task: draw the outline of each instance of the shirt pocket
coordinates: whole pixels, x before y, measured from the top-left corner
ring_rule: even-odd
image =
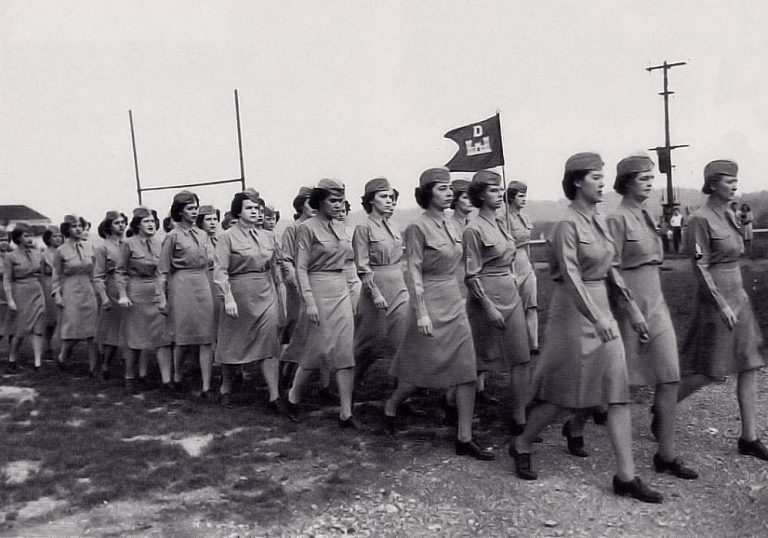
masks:
[[[630,227],[625,228],[625,238],[627,242],[638,242],[645,238],[644,230],[642,230]]]

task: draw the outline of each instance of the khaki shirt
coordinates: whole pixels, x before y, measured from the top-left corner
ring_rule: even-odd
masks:
[[[318,215],[305,221],[299,225],[296,234],[296,276],[303,296],[308,307],[315,306],[314,298],[309,280],[308,273],[315,272],[340,272],[344,269],[346,262],[352,255],[351,241],[347,236],[344,224],[334,219],[326,220]]]
[[[230,279],[240,274],[273,272],[278,255],[276,242],[269,232],[247,227],[238,222],[219,236],[214,258],[214,274],[213,279],[220,296],[224,297],[225,302],[231,302],[234,298],[231,292]]]
[[[162,292],[158,277],[160,276],[159,265],[162,249],[162,242],[154,236],[145,238],[135,235],[122,242],[117,272],[120,276],[118,283],[121,297],[126,295],[126,284],[129,278],[134,278],[150,280],[154,278],[158,280],[158,297]]]
[[[210,240],[205,232],[195,227],[185,228],[178,225],[166,235],[162,245],[159,270],[163,276],[180,270],[191,269],[207,269],[209,260],[212,256]]]
[[[373,267],[388,266],[400,263],[404,252],[402,237],[385,218],[371,213],[363,224],[356,226],[353,235],[353,245],[355,265],[363,284],[375,300],[381,297],[381,293],[374,280],[374,272]]]
[[[660,264],[663,260],[663,250],[661,240],[657,232],[653,221],[644,205],[624,197],[617,210],[608,217],[607,222],[617,250],[617,257],[621,269],[632,269],[649,264]]]
[[[92,278],[93,276],[94,258],[92,245],[85,241],[77,241],[68,237],[62,245],[57,248],[53,261],[52,293],[56,293],[60,291],[63,277],[72,275],[85,274]]]
[[[116,270],[119,263],[123,241],[107,238],[103,244],[94,248],[94,277],[93,275],[94,288],[100,297],[103,305],[109,301],[106,283],[109,276],[116,276]]]
[[[507,230],[505,222],[501,219],[495,218],[489,221],[484,215],[478,214],[467,226],[462,236],[466,286],[476,299],[484,303],[488,301],[480,278],[480,274],[511,274],[516,252],[515,241],[511,233]]]

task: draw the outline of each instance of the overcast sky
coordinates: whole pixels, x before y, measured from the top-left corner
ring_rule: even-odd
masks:
[[[673,154],[679,186],[699,188],[703,165],[712,158],[733,158],[739,162],[742,191],[765,188],[768,134],[768,2],[675,1],[514,2],[510,1],[289,1],[18,1],[0,0],[0,203],[24,203],[57,220],[67,212],[81,213],[97,222],[110,207],[129,212],[137,203],[127,110],[134,113],[141,176],[145,187],[239,177],[233,97],[234,87],[240,91],[247,182],[287,214],[296,189],[330,175],[344,180],[354,207],[367,179],[384,174],[404,193],[403,205],[413,207],[412,191],[423,168],[447,163],[457,147],[442,136],[445,131],[501,112],[508,177],[529,182],[531,198],[559,199],[563,161],[572,153],[585,150],[601,151],[611,176],[620,157],[663,143],[661,72],[647,73],[644,68],[664,61],[688,61],[688,65],[670,70],[672,143],[692,145]],[[202,201],[227,208],[235,185],[196,189]],[[145,203],[165,214],[173,192],[147,193]]]

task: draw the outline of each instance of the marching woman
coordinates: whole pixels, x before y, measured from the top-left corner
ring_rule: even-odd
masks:
[[[173,394],[171,383],[171,341],[165,336],[166,312],[166,297],[160,280],[159,265],[162,243],[155,235],[157,230],[157,220],[147,207],[139,207],[134,210],[129,227],[132,233],[131,237],[122,243],[118,269],[118,302],[124,313],[123,330],[126,371],[125,376],[126,389],[133,393],[138,392],[139,387],[136,381],[135,364],[139,360],[139,380],[145,380],[147,373],[147,352],[155,350],[161,375],[163,393],[169,396]]]
[[[451,189],[453,194],[453,198],[450,206],[452,210],[451,221],[455,230],[461,237],[471,218],[474,208],[468,194],[470,182],[462,179],[458,179],[451,182]],[[466,297],[467,289],[465,285],[465,268],[464,263],[459,263],[457,267],[457,278],[462,296]]]
[[[324,367],[335,373],[340,403],[339,426],[344,429],[358,429],[352,415],[352,396],[355,364],[353,350],[354,328],[353,310],[344,267],[351,254],[351,244],[339,219],[341,213],[344,209],[345,186],[336,180],[323,178],[312,192],[309,199],[310,206],[317,211],[316,216],[301,223],[296,231],[296,276],[305,304],[306,341],[299,366],[296,371],[288,396],[289,408],[299,403],[302,388],[314,371]]]
[[[4,230],[0,230],[0,341],[6,336],[9,348],[13,337],[14,330],[11,325],[13,313],[8,311],[4,285],[5,258],[10,251],[10,240],[8,232]]]
[[[34,358],[34,368],[37,372],[41,366],[43,346],[43,335],[45,327],[45,302],[40,281],[42,270],[42,255],[35,245],[35,239],[28,224],[18,223],[11,233],[11,239],[18,247],[6,255],[4,261],[4,276],[3,283],[8,310],[15,313],[15,328],[14,337],[10,344],[9,357],[9,371],[16,371],[16,356],[25,337],[31,334]]]
[[[647,336],[647,326],[614,264],[616,249],[605,222],[595,209],[603,197],[603,162],[599,155],[592,153],[578,153],[566,160],[563,182],[564,194],[572,202],[564,219],[556,224],[548,240],[551,252],[550,267],[555,286],[549,309],[551,316],[547,323],[545,345],[534,376],[534,396],[538,404],[531,410],[525,430],[510,446],[509,451],[514,460],[516,473],[519,478],[533,480],[538,477],[531,465],[531,442],[551,422],[568,411],[587,409],[608,404],[608,430],[618,471],[613,479],[613,492],[621,496],[630,496],[645,502],[660,503],[663,498],[660,493],[651,489],[635,475],[632,448],[628,377],[621,335],[611,312],[608,297],[608,285],[616,290],[632,313],[633,326],[641,337]]]
[[[46,248],[43,254],[43,271],[42,282],[46,306],[46,317],[45,344],[46,353],[52,353],[54,335],[56,331],[58,311],[52,295],[52,285],[53,261],[56,250],[63,242],[63,236],[57,226],[49,226],[43,234],[42,238]]]
[[[527,185],[519,181],[512,181],[508,184],[506,192],[510,230],[514,238],[517,249],[513,267],[517,282],[518,293],[522,299],[531,355],[538,355],[539,351],[538,324],[537,280],[529,255],[532,225],[521,211],[527,205]]]
[[[180,386],[182,379],[182,366],[184,354],[197,348],[202,381],[201,398],[209,396],[212,362],[213,322],[213,300],[208,279],[208,260],[213,256],[208,235],[195,226],[199,203],[197,195],[185,189],[174,196],[170,212],[175,226],[166,236],[163,242],[159,267],[163,288],[167,283],[167,307],[166,338],[174,343],[174,383]]]
[[[282,369],[283,385],[289,385],[295,373],[295,369],[302,355],[306,339],[306,321],[304,317],[304,306],[303,301],[296,278],[295,262],[296,248],[296,233],[299,225],[315,215],[316,211],[308,205],[312,189],[308,187],[301,187],[298,194],[293,200],[294,216],[294,223],[288,226],[283,233],[281,243],[281,270],[286,292],[286,316],[285,323],[280,332],[280,341],[285,347],[280,358]]]
[[[504,195],[499,174],[484,169],[474,175],[468,190],[470,200],[474,206],[479,208],[479,214],[470,221],[463,234],[463,256],[468,294],[466,307],[476,350],[478,375],[491,371],[510,370],[513,391],[513,417],[511,428],[513,436],[519,435],[525,427],[525,408],[529,401],[529,367],[530,357],[523,305],[512,270],[516,251],[514,238],[509,232],[505,222],[497,218],[496,211],[504,205]]]
[[[618,210],[608,217],[608,225],[616,247],[622,278],[632,293],[646,320],[648,331],[647,337],[639,338],[633,328],[630,313],[618,307],[616,311],[627,362],[629,384],[634,386],[647,385],[655,386],[654,417],[651,427],[659,442],[659,448],[653,459],[656,472],[668,472],[682,479],[697,479],[697,473],[684,465],[682,460],[676,456],[674,441],[678,383],[680,378],[677,340],[669,311],[662,292],[659,267],[663,259],[662,245],[653,221],[645,206],[645,202],[652,192],[654,176],[652,159],[644,155],[634,155],[621,160],[618,164],[614,190],[623,197]],[[583,414],[568,422],[567,432],[572,437],[582,437]]]
[[[217,295],[223,297],[224,311],[220,319],[216,361],[222,365],[221,404],[227,408],[231,407],[230,393],[235,366],[256,362],[261,362],[261,369],[269,391],[268,408],[276,413],[286,413],[293,421],[297,418],[288,411],[279,397],[278,385],[279,367],[277,359],[279,348],[277,334],[278,326],[277,297],[272,275],[278,256],[275,242],[264,232],[254,228],[262,207],[258,197],[249,192],[242,192],[235,195],[231,204],[231,215],[238,221],[220,237],[215,253],[214,281],[217,288]]]
[[[354,256],[352,246],[352,239],[354,230],[346,224],[347,217],[351,209],[349,202],[345,199],[344,207],[338,218],[343,225],[346,237],[350,247],[350,257],[346,260],[343,272],[345,273],[349,290],[354,314],[357,315],[358,306],[362,288],[362,284],[357,272],[354,261]]]
[[[366,182],[361,204],[368,215],[366,221],[355,228],[353,236],[353,247],[356,268],[362,282],[362,291],[359,302],[355,330],[354,350],[356,366],[355,385],[359,386],[368,368],[379,358],[394,356],[406,333],[408,320],[408,293],[401,264],[403,252],[403,243],[400,233],[387,221],[394,211],[393,190],[387,178],[377,178]]]
[[[757,385],[757,370],[766,364],[759,348],[762,343],[762,337],[748,296],[743,285],[739,259],[744,249],[743,240],[732,212],[727,207],[737,191],[738,165],[731,160],[715,160],[705,166],[703,192],[709,196],[706,203],[691,215],[688,230],[689,250],[694,253],[693,266],[698,285],[695,316],[683,348],[681,366],[684,374],[677,399],[682,401],[700,388],[718,378],[737,373],[737,399],[739,404],[741,423],[741,434],[737,444],[739,453],[768,461],[768,450],[758,438],[756,423]]]
[[[101,373],[102,379],[108,379],[111,366],[118,346],[122,344],[121,335],[123,316],[123,309],[118,307],[119,294],[117,284],[118,276],[116,270],[121,254],[127,222],[127,216],[117,211],[108,211],[97,229],[98,235],[105,241],[100,245],[94,248],[94,285],[99,301],[99,309],[96,338],[97,344],[102,355]]]
[[[61,232],[65,239],[64,243],[57,249],[53,262],[52,291],[56,305],[59,309],[59,334],[61,341],[61,348],[57,363],[58,368],[63,371],[73,349],[79,340],[85,341],[89,359],[89,371],[91,376],[95,376],[98,353],[94,340],[97,323],[97,300],[92,280],[94,264],[92,247],[84,239],[83,219],[73,215],[66,215],[60,227]]]
[[[391,374],[397,378],[397,387],[385,404],[385,430],[391,434],[397,432],[396,417],[399,405],[419,387],[449,388],[455,386],[458,415],[458,427],[455,450],[458,455],[467,455],[484,460],[494,459],[494,454],[481,446],[473,439],[472,426],[475,396],[476,360],[470,327],[456,275],[457,266],[462,258],[461,238],[444,213],[451,203],[453,197],[450,185],[450,174],[447,168],[433,168],[422,172],[415,193],[417,203],[425,210],[420,217],[405,230],[406,277],[411,303],[406,334],[392,363]]]
[[[196,220],[196,226],[206,233],[211,243],[212,250],[215,251],[218,241],[218,236],[217,236],[220,212],[211,205],[204,205],[199,208]],[[213,256],[209,259],[208,266],[209,271],[208,274],[213,300],[213,314],[214,318],[213,333],[215,343],[218,332],[218,328],[220,312],[223,305],[223,297],[219,296],[213,280],[214,268]]]

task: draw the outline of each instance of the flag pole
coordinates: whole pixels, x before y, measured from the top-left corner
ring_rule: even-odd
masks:
[[[507,227],[508,232],[511,233],[511,228],[509,212],[509,200],[507,200],[507,186],[505,170],[505,163],[501,165],[502,169],[502,177],[503,195],[505,215],[505,220]],[[501,112],[498,108],[496,112],[499,119],[499,131],[502,143],[501,147],[503,153],[503,132],[501,120]]]

